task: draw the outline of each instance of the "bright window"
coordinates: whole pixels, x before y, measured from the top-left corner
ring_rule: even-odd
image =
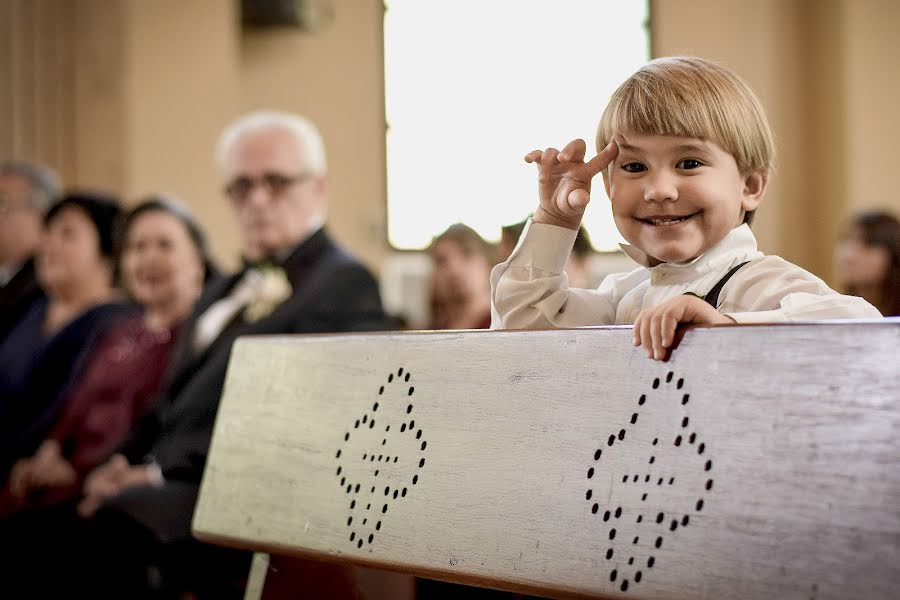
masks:
[[[385,18],[385,78],[387,125],[388,235],[392,246],[399,249],[422,249],[451,223],[465,222],[490,241],[498,240],[501,226],[523,220],[537,205],[536,169],[521,159],[529,150],[551,146],[559,148],[576,136],[586,140],[592,157],[595,128],[613,90],[649,58],[648,2],[631,0],[388,0]],[[619,240],[600,178],[595,179],[585,224],[598,251],[616,248]]]

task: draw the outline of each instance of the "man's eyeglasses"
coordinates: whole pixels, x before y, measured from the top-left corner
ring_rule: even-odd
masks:
[[[272,196],[278,196],[294,184],[303,182],[311,178],[313,174],[303,173],[291,176],[278,173],[270,172],[257,177],[239,176],[226,185],[225,190],[226,195],[233,200],[240,201],[247,199],[257,185],[261,186]]]

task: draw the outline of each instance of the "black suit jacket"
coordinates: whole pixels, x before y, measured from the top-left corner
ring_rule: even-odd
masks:
[[[29,259],[6,285],[0,287],[0,339],[3,339],[12,328],[21,318],[34,301],[43,294],[36,279],[33,259]]]
[[[282,264],[293,289],[292,295],[267,316],[257,321],[248,323],[239,318],[226,327],[206,349],[197,354],[192,348],[197,319],[216,301],[226,296],[243,276],[242,272],[211,285],[185,323],[173,353],[163,395],[153,424],[130,443],[126,452],[133,461],[146,448],[160,466],[166,480],[199,482],[205,462],[232,345],[238,337],[249,335],[369,331],[390,328],[382,306],[376,281],[359,261],[335,244],[322,229],[296,248]]]

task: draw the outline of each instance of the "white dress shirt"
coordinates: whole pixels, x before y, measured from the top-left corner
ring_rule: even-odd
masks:
[[[688,292],[703,296],[734,266],[749,260],[724,286],[719,296],[719,311],[740,323],[770,323],[850,318],[880,318],[879,310],[861,298],[839,294],[814,275],[777,256],[766,256],[758,250],[754,235],[747,224],[734,228],[724,239],[703,255],[685,263],[663,263],[650,268],[645,253],[632,246],[623,246],[623,251],[641,266],[631,272],[608,275],[596,290],[569,288],[563,269],[575,240],[575,230],[529,221],[515,249],[507,261],[494,267],[491,274],[492,329],[556,328],[611,324],[633,324],[640,312]]]

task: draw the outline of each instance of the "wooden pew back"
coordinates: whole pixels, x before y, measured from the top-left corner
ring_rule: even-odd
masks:
[[[195,534],[204,540],[267,552],[301,555],[484,586],[550,595],[649,598],[897,598],[900,578],[900,321],[690,329],[667,362],[652,361],[632,345],[630,327],[524,332],[459,332],[247,338],[235,345],[194,521]]]

